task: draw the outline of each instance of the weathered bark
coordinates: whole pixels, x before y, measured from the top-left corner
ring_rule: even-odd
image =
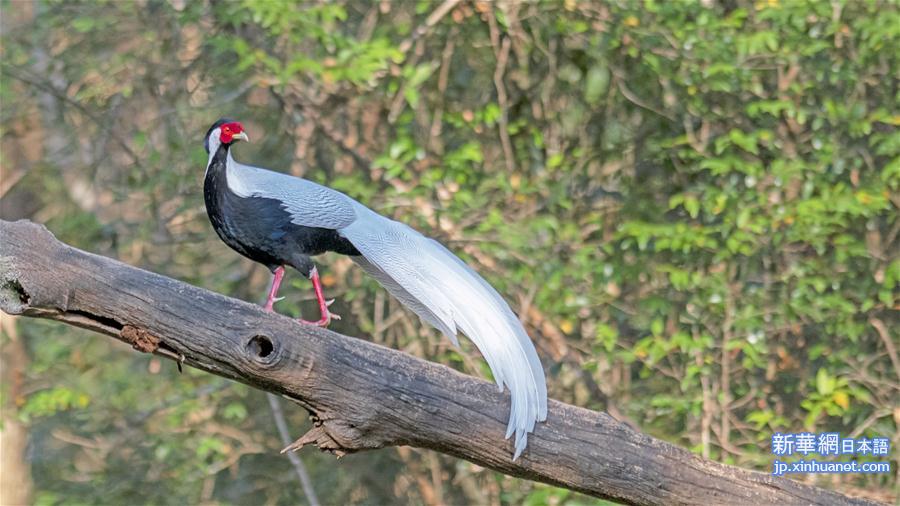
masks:
[[[509,404],[508,396],[489,383],[391,349],[296,322],[247,303],[66,246],[39,224],[0,222],[0,306],[6,313],[54,319],[109,335],[142,350],[181,359],[186,364],[281,395],[302,405],[314,416],[315,427],[299,441],[336,453],[404,445],[437,450],[513,476],[544,482],[600,497],[633,504],[865,504],[861,501],[787,479],[736,468],[703,459],[683,449],[639,433],[607,415],[551,400],[548,418],[529,438],[528,448],[516,462],[511,462],[512,442],[503,439]]]

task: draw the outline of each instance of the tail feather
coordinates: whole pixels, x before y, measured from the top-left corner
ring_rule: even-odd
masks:
[[[356,262],[375,278],[393,295],[428,323],[437,328],[456,344],[456,331],[460,330],[470,338],[481,352],[491,369],[501,392],[504,385],[511,391],[511,406],[506,438],[516,435],[514,461],[526,447],[528,433],[533,431],[536,422],[545,420],[547,415],[546,383],[543,369],[533,345],[521,323],[500,295],[478,274],[438,242],[425,237],[406,225],[383,217],[358,204],[356,222],[340,231],[364,256],[355,258]]]

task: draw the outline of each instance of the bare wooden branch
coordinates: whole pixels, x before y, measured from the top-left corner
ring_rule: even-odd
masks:
[[[42,226],[27,222],[0,222],[0,306],[6,313],[53,319],[109,335],[140,349],[182,360],[185,364],[274,393],[299,403],[314,416],[314,428],[299,440],[338,454],[401,445],[426,448],[459,457],[506,474],[556,485],[599,497],[635,504],[867,504],[860,500],[764,473],[748,471],[703,459],[685,450],[637,432],[607,415],[551,400],[547,423],[539,424],[521,458],[512,463],[512,442],[503,439],[509,407],[508,393],[499,393],[495,385],[385,347],[310,326],[303,326],[286,317],[264,312],[262,308],[61,244]]]

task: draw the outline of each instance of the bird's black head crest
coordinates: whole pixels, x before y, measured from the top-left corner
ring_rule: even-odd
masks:
[[[214,123],[209,129],[206,134],[204,138],[204,146],[207,153],[209,154],[210,149],[209,148],[209,137],[212,131],[226,123],[231,123],[236,121],[229,118],[221,118]]]

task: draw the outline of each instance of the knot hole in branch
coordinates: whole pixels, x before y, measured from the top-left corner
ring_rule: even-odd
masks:
[[[263,335],[255,335],[248,340],[246,346],[246,350],[253,360],[257,362],[270,363],[275,359],[276,353],[276,349],[275,344],[270,337]]]

